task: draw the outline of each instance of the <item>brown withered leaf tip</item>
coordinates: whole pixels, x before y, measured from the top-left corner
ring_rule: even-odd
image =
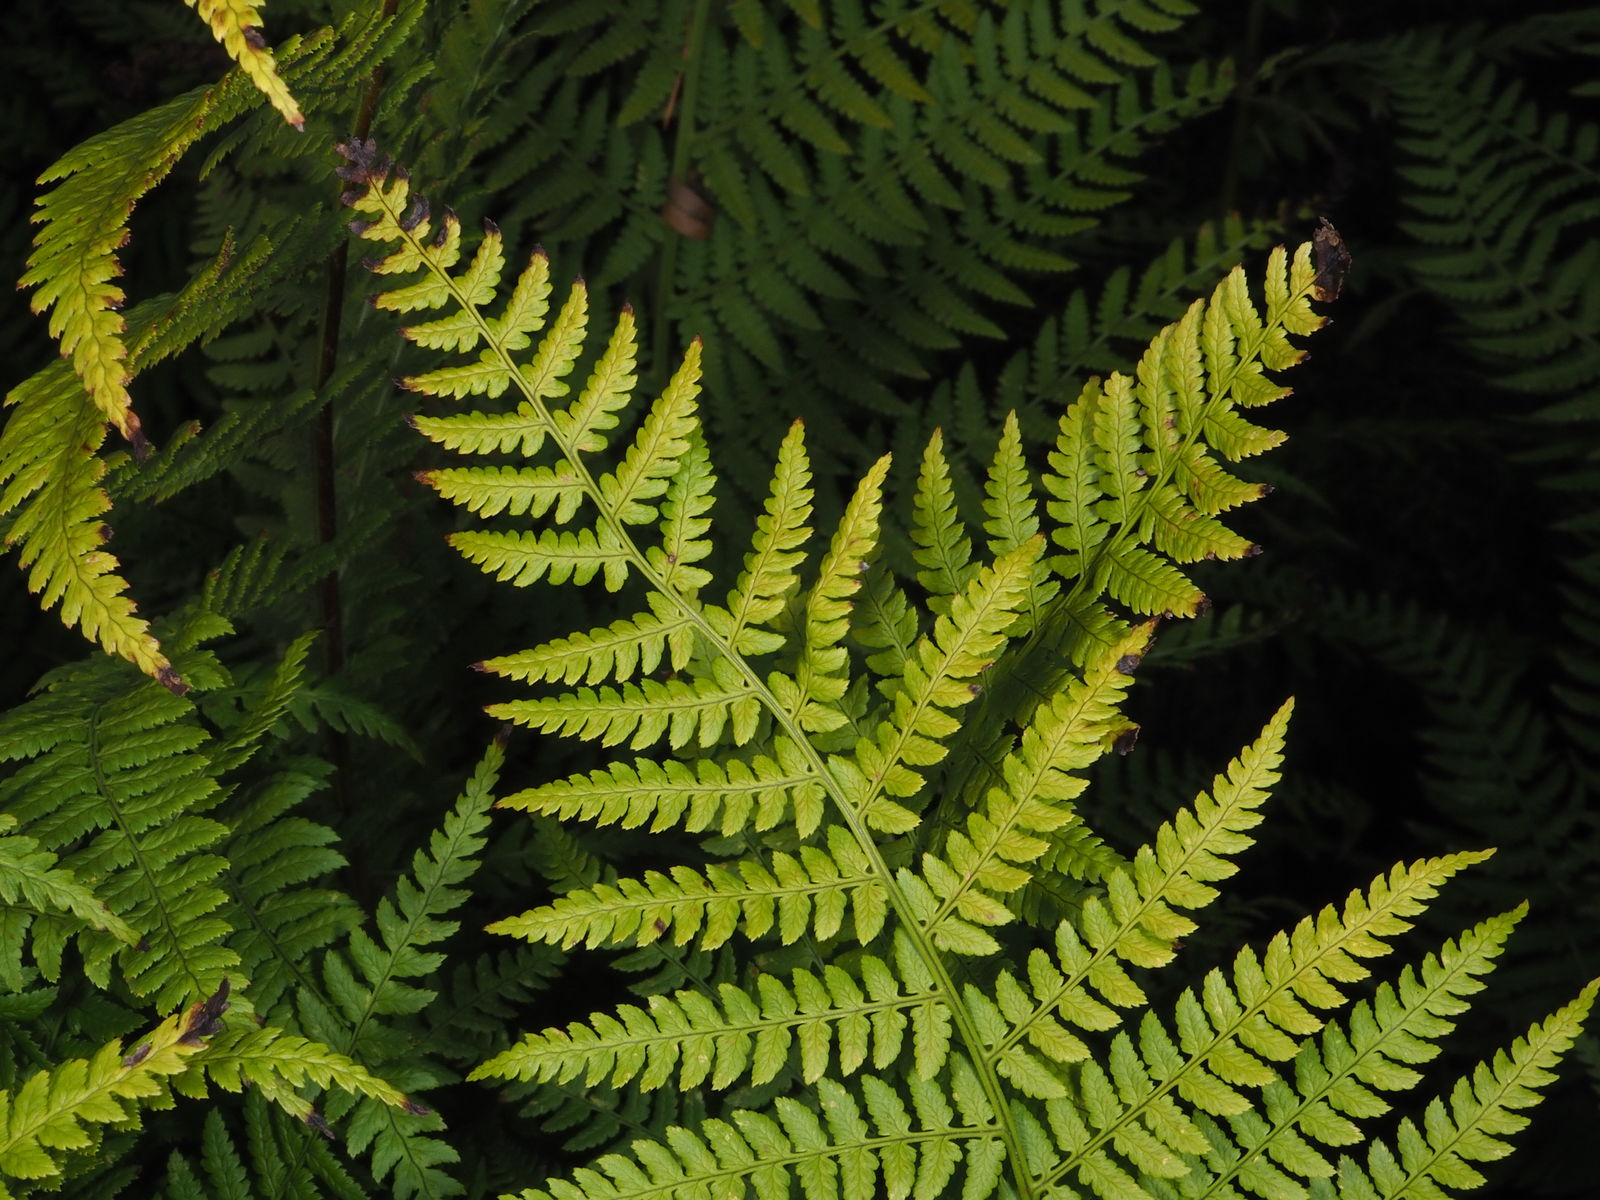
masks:
[[[1120,657],[1116,664],[1116,669],[1119,673],[1132,676],[1138,668],[1142,660],[1142,655],[1129,653]]]
[[[391,161],[377,149],[376,141],[353,136],[348,140],[335,143],[334,149],[348,160],[348,164],[335,168],[335,174],[340,178],[357,185],[369,185],[387,178],[392,165]],[[364,193],[357,187],[346,191],[341,197],[342,203],[352,204]]]
[[[223,1030],[221,1016],[229,1007],[228,997],[231,983],[224,977],[216,993],[207,999],[192,1006],[188,1014],[184,1030],[178,1040],[180,1044],[197,1045]]]
[[[1137,742],[1140,731],[1140,727],[1134,724],[1116,736],[1111,746],[1119,756],[1125,756],[1132,752]]]
[[[1336,228],[1325,218],[1319,218],[1319,224],[1313,236],[1313,244],[1316,272],[1312,287],[1314,297],[1319,301],[1328,302],[1338,299],[1345,276],[1352,265],[1352,257]]]
[[[122,1059],[123,1066],[132,1068],[138,1065],[151,1053],[152,1045],[147,1042],[141,1044],[132,1052]]]
[[[179,696],[186,694],[190,687],[176,672],[170,665],[159,668],[155,677],[159,683],[174,695]]]

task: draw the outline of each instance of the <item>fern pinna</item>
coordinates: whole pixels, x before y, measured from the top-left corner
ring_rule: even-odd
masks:
[[[665,1127],[523,1196],[938,1197],[1435,1196],[1474,1186],[1577,1033],[1596,984],[1357,1156],[1338,1152],[1367,1136],[1354,1122],[1384,1114],[1476,990],[1522,911],[1490,917],[1336,1018],[1346,994],[1451,876],[1488,855],[1470,851],[1404,865],[1209,974],[1157,1013],[1139,977],[1168,963],[1250,838],[1279,767],[1289,705],[1203,794],[1127,858],[1091,836],[1074,807],[1087,766],[1128,739],[1120,707],[1156,626],[1142,617],[1198,612],[1204,598],[1179,565],[1254,552],[1217,515],[1263,493],[1222,466],[1282,440],[1240,414],[1286,394],[1269,375],[1302,357],[1290,340],[1321,325],[1309,302],[1337,292],[1335,243],[1270,255],[1260,310],[1239,269],[1155,338],[1133,375],[1091,381],[1062,415],[1039,495],[1014,420],[1007,425],[988,472],[981,529],[959,517],[939,439],[924,454],[910,528],[915,584],[898,580],[881,551],[885,458],[861,480],[819,559],[806,554],[813,497],[802,427],[785,437],[743,569],[722,604],[708,599],[714,477],[695,413],[698,343],[610,458],[634,384],[635,319],[625,310],[575,398],[567,380],[584,349],[586,290],[578,284],[549,321],[549,262],[536,254],[500,304],[503,242],[491,225],[468,259],[455,215],[439,218],[370,142],[342,145],[355,233],[388,249],[372,270],[412,280],[374,296],[379,309],[428,315],[404,336],[455,360],[402,381],[423,396],[511,401],[467,413],[413,417],[417,431],[450,451],[512,460],[423,471],[422,480],[468,511],[548,522],[453,534],[455,548],[487,572],[521,587],[544,579],[643,591],[634,615],[481,664],[487,671],[549,690],[490,710],[518,724],[631,750],[636,756],[509,796],[501,804],[544,817],[702,837],[700,861],[576,889],[491,928],[532,941],[571,946],[742,947],[740,971],[528,1036],[476,1069],[476,1078],[677,1090],[710,1116]]]

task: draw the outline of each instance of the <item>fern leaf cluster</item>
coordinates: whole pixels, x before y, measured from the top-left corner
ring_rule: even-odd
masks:
[[[1240,270],[1155,336],[1133,375],[1090,381],[1062,415],[1041,484],[1033,483],[1013,418],[988,469],[982,529],[964,524],[939,438],[925,450],[909,532],[915,580],[899,581],[882,557],[884,459],[863,476],[823,550],[806,555],[813,496],[802,427],[785,437],[743,569],[722,603],[708,597],[711,467],[696,415],[697,345],[623,440],[636,327],[625,311],[581,389],[565,382],[582,353],[588,300],[581,284],[551,317],[547,261],[538,254],[505,291],[502,237],[491,225],[469,258],[454,214],[439,219],[371,142],[342,145],[354,233],[383,247],[375,306],[428,317],[404,331],[414,344],[452,357],[402,380],[408,391],[451,400],[481,396],[498,406],[412,419],[419,433],[450,451],[500,461],[423,472],[422,481],[477,515],[516,514],[516,527],[461,530],[451,543],[485,572],[516,586],[595,582],[648,594],[647,610],[484,666],[550,690],[490,708],[511,721],[639,755],[507,798],[533,815],[702,836],[701,853],[670,869],[584,884],[493,929],[547,944],[715,950],[735,939],[788,956],[785,971],[744,970],[525,1037],[478,1068],[477,1077],[705,1093],[707,1118],[643,1140],[524,1197],[736,1194],[830,1196],[1189,1195],[1237,1184],[1261,1196],[1303,1195],[1335,1178],[1361,1196],[1474,1185],[1470,1163],[1498,1152],[1483,1136],[1512,1126],[1593,1002],[1594,986],[1508,1051],[1360,1161],[1334,1158],[1387,1103],[1377,1093],[1408,1089],[1520,913],[1492,920],[1442,949],[1353,1009],[1350,993],[1453,875],[1487,856],[1471,851],[1405,865],[1208,974],[1159,1016],[1140,977],[1168,965],[1246,846],[1280,767],[1288,705],[1213,785],[1125,861],[1081,829],[1082,772],[1129,732],[1119,707],[1155,631],[1122,615],[1194,615],[1204,599],[1182,566],[1254,551],[1217,517],[1264,492],[1223,468],[1282,440],[1241,414],[1286,394],[1273,375],[1303,357],[1293,341],[1321,325],[1309,299],[1327,293],[1308,246],[1271,255],[1259,304]],[[1045,909],[1022,898],[1042,885],[1059,897]]]

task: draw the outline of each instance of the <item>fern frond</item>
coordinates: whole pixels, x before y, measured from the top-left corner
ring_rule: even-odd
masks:
[[[1383,78],[1394,94],[1409,160],[1401,169],[1413,218],[1405,227],[1423,246],[1412,258],[1421,282],[1451,306],[1463,323],[1463,346],[1495,369],[1498,383],[1514,390],[1553,398],[1544,411],[1549,418],[1595,414],[1594,384],[1600,375],[1600,296],[1594,278],[1600,243],[1590,232],[1599,213],[1592,188],[1600,160],[1595,127],[1546,110],[1523,95],[1522,83],[1443,38],[1418,35],[1395,43]],[[1464,144],[1477,148],[1469,160],[1458,154]]]
[[[76,1059],[37,1073],[12,1092],[0,1092],[0,1197],[12,1197],[4,1177],[29,1181],[54,1179],[61,1174],[61,1161],[68,1154],[92,1148],[99,1134],[96,1127],[128,1121],[137,1102],[163,1098],[170,1078],[188,1069],[189,1059],[207,1048],[207,1040],[221,1031],[220,1008],[225,1008],[226,988],[215,997],[198,1001],[164,1021],[125,1056],[122,1042],[110,1042],[90,1059]]]
[[[218,880],[227,864],[215,851],[228,829],[207,813],[223,798],[207,753],[209,740],[188,701],[142,679],[134,683],[109,660],[103,667],[60,680],[0,721],[0,743],[31,760],[0,782],[0,807],[19,822],[20,831],[60,858],[61,865],[79,878],[96,879],[96,893],[140,938],[130,947],[113,935],[52,916],[33,922],[34,954],[47,978],[59,977],[61,956],[68,938],[76,939],[88,977],[105,987],[115,962],[133,993],[166,1008],[215,990],[239,958],[224,942],[230,928],[218,913],[227,900]],[[200,653],[189,657],[191,678],[203,688],[221,682],[216,664]]]
[[[861,1078],[864,1102],[833,1080],[824,1078],[816,1084],[821,1114],[794,1099],[781,1096],[774,1105],[775,1116],[744,1109],[703,1123],[698,1130],[669,1126],[664,1141],[641,1139],[631,1145],[629,1157],[609,1155],[565,1179],[550,1180],[543,1189],[525,1189],[520,1200],[586,1200],[726,1194],[788,1195],[795,1188],[808,1197],[937,1196],[964,1158],[966,1195],[988,1195],[996,1184],[1000,1162],[993,1139],[970,1137],[970,1128],[952,1130],[952,1104],[935,1085],[911,1083],[909,1106],[892,1085],[870,1074]],[[955,1095],[956,1107],[966,1110],[973,1105],[969,1096]]]
[[[840,931],[847,913],[853,917],[854,940],[868,944],[880,930],[886,913],[885,892],[867,860],[838,828],[831,830],[829,851],[804,845],[796,856],[777,852],[764,862],[748,859],[726,866],[711,866],[702,874],[686,867],[571,891],[546,906],[490,925],[490,931],[563,946],[635,944],[645,945],[670,936],[676,944],[711,949],[723,944],[736,930],[755,939],[773,932],[784,945],[814,932],[830,938]]]
[[[345,938],[361,917],[351,898],[319,882],[346,864],[345,856],[332,847],[337,835],[326,826],[292,812],[326,786],[330,768],[316,760],[297,759],[281,763],[270,777],[248,793],[232,820],[230,836],[222,848],[228,863],[224,876],[231,902],[220,911],[233,931],[230,941],[250,982],[249,995],[258,1013],[281,1023],[288,1018],[277,1009],[293,987],[307,986],[307,967],[323,949]]]
[[[1096,226],[1142,179],[1136,160],[1161,138],[1223,102],[1233,85],[1226,63],[1176,69],[1153,51],[1153,41],[1193,15],[1192,8],[1120,2],[1056,7],[983,3],[945,14],[913,7],[884,21],[856,3],[755,14],[751,5],[724,11],[671,2],[534,15],[549,56],[517,81],[514,127],[502,111],[483,114],[497,157],[489,185],[519,195],[511,220],[533,225],[551,248],[585,258],[597,287],[638,286],[652,262],[664,290],[656,327],[658,350],[668,327],[709,336],[718,352],[707,360],[715,441],[777,435],[771,414],[723,406],[732,395],[773,395],[776,414],[824,415],[816,395],[833,395],[878,414],[911,415],[888,380],[925,377],[927,352],[1002,335],[1005,310],[1030,303],[1029,275],[1074,269],[1068,238]],[[669,231],[659,215],[678,211],[688,193],[703,223]],[[602,64],[634,81],[627,90],[602,86],[591,74]],[[901,280],[887,295],[874,281]]]
[[[111,533],[100,519],[111,507],[110,498],[100,485],[107,468],[97,453],[104,441],[106,425],[103,411],[87,403],[66,364],[54,364],[23,382],[7,396],[6,405],[14,408],[0,436],[0,517],[15,514],[4,533],[6,546],[18,546],[20,564],[45,608],[60,603],[62,619],[180,694],[185,687],[125,592],[126,583],[116,575],[117,559],[100,548]],[[246,256],[242,271],[227,258],[225,253],[195,277],[181,293],[144,303],[128,315],[129,373],[158,362],[207,332],[207,326],[188,315],[199,310],[218,325],[225,324],[265,278],[253,256]]]
[[[644,826],[657,833],[678,825],[692,833],[715,829],[729,836],[741,829],[769,830],[790,817],[793,812],[817,808],[822,786],[806,756],[794,742],[780,738],[773,741],[773,757],[758,754],[748,759],[697,759],[693,766],[674,759],[657,762],[641,758],[514,793],[499,801],[501,806],[554,817],[574,817],[629,828]]]
[[[16,825],[16,817],[0,814],[0,900],[7,908],[0,920],[6,933],[0,951],[0,984],[19,992],[23,985],[21,958],[28,928],[35,914],[66,914],[90,928],[105,931],[130,947],[137,943],[140,935],[69,871],[59,866],[57,856],[40,848],[36,839],[6,833]]]
[[[185,0],[207,23],[212,33],[257,88],[292,126],[303,132],[304,119],[291,93],[277,72],[272,54],[260,32],[260,5],[246,0]]]
[[[316,253],[306,240],[322,241],[294,216],[242,249],[226,236],[216,257],[176,295],[143,302],[123,318],[117,251],[126,241],[134,204],[162,180],[194,143],[263,101],[241,69],[211,88],[191,91],[88,140],[57,161],[40,180],[55,185],[39,199],[39,230],[22,284],[35,289],[34,310],[50,312],[49,327],[71,363],[49,367],[15,387],[5,401],[13,410],[0,434],[0,518],[6,545],[19,547],[20,563],[45,608],[60,604],[63,621],[175,689],[183,686],[129,598],[115,558],[101,548],[111,532],[101,519],[111,505],[102,483],[108,464],[98,456],[109,425],[119,430],[141,460],[148,449],[127,386],[137,373],[228,326],[269,285]],[[400,15],[372,9],[352,14],[337,31],[327,29],[284,48],[282,77],[287,83],[369,66],[394,50],[394,38],[416,19],[417,5],[405,5]],[[252,6],[239,0],[198,0],[244,19]],[[260,64],[260,54],[246,40],[247,60]]]
[[[711,531],[709,459],[688,392],[701,360],[698,346],[608,460],[581,451],[561,426],[546,364],[574,359],[574,328],[558,322],[526,356],[507,349],[475,373],[502,380],[529,446],[556,459],[575,496],[564,515],[575,529],[454,535],[459,551],[525,583],[540,575],[509,558],[510,547],[605,547],[609,590],[629,581],[647,590],[653,617],[684,621],[673,678],[630,677],[615,688],[577,686],[590,644],[602,679],[646,622],[639,619],[566,641],[542,680],[568,685],[490,711],[602,743],[671,744],[674,765],[633,758],[519,794],[513,803],[538,814],[660,830],[716,831],[701,844],[709,860],[621,878],[594,857],[556,865],[557,899],[490,928],[550,945],[638,945],[664,966],[643,1001],[526,1037],[473,1072],[558,1090],[601,1084],[690,1095],[742,1089],[693,1128],[676,1124],[526,1196],[917,1195],[1159,1195],[1203,1157],[1251,1189],[1330,1174],[1309,1128],[1358,1090],[1399,1079],[1383,1062],[1418,1061],[1494,955],[1513,919],[1424,965],[1425,989],[1406,981],[1354,1013],[1350,1034],[1328,1028],[1347,995],[1454,873],[1488,855],[1466,852],[1401,867],[1181,993],[1170,1024],[1151,1012],[1140,974],[1166,966],[1246,847],[1280,763],[1288,705],[1215,783],[1128,860],[1098,842],[1073,807],[1084,769],[1130,731],[1118,708],[1153,634],[1102,608],[1108,596],[1137,613],[1193,613],[1203,599],[1179,568],[1195,559],[1241,557],[1252,548],[1215,518],[1263,491],[1219,465],[1271,449],[1283,438],[1240,415],[1285,393],[1269,375],[1302,357],[1291,341],[1322,324],[1309,302],[1328,293],[1306,247],[1270,256],[1263,311],[1238,271],[1154,338],[1133,375],[1091,382],[1061,421],[1041,516],[1015,424],[1004,435],[988,480],[991,562],[977,560],[938,438],[925,453],[910,537],[918,601],[883,561],[880,505],[886,460],[866,472],[815,567],[803,554],[813,496],[799,428],[784,439],[764,516],[725,609],[700,599],[712,580],[697,565]],[[346,147],[352,204],[376,218],[357,230],[392,247],[381,262],[426,273],[398,293],[467,311],[460,325],[487,329],[493,295],[468,291],[455,262],[418,240],[393,169],[368,146]],[[419,420],[431,440],[499,453],[516,443],[480,438],[495,414]],[[744,974],[723,965],[737,937],[773,956]],[[1043,930],[1029,887],[1051,887],[1060,902]],[[458,378],[448,365],[419,379],[450,395]],[[1294,1101],[1279,1070],[1292,1061],[1307,1093]],[[800,119],[823,141],[834,118],[812,112]],[[1352,1037],[1364,1046],[1359,1067],[1342,1055]],[[1317,1090],[1347,1068],[1365,1075]],[[541,1106],[575,1120],[565,1099]]]
[[[226,1091],[238,1092],[251,1085],[291,1115],[310,1124],[318,1121],[311,1103],[298,1093],[308,1081],[322,1087],[339,1087],[348,1093],[363,1096],[386,1105],[414,1112],[418,1107],[396,1088],[373,1075],[350,1058],[316,1042],[270,1026],[247,1029],[219,1040],[200,1064],[207,1076]]]
[[[127,239],[127,221],[135,203],[166,176],[190,145],[244,109],[242,87],[202,88],[139,115],[76,147],[41,176],[40,184],[62,181],[38,200],[40,230],[20,286],[36,289],[31,305],[35,312],[50,311],[49,327],[104,422],[112,426],[137,448],[144,442],[126,385],[131,374],[120,309],[126,294],[111,281],[121,273],[115,252]]]
[[[439,993],[427,984],[445,961],[434,947],[455,932],[459,924],[442,918],[464,902],[467,893],[460,887],[477,869],[503,749],[497,742],[487,749],[457,803],[425,847],[413,856],[411,873],[398,879],[394,897],[381,900],[376,915],[377,938],[358,927],[351,931],[346,949],[329,951],[322,959],[322,989],[303,989],[297,996],[302,1024],[330,1048],[331,1057],[318,1070],[355,1070],[354,1062],[382,1070],[405,1087],[420,1087],[444,1081],[440,1069],[408,1052],[412,1036],[403,1030]],[[445,1125],[438,1115],[389,1088],[386,1092],[372,1085],[351,1087],[329,1098],[327,1117],[335,1121],[355,1105],[346,1137],[352,1154],[371,1154],[374,1179],[402,1197],[456,1195],[463,1187],[445,1168],[458,1159],[458,1151],[436,1135]]]
[[[1237,1180],[1254,1187],[1285,1187],[1281,1172],[1288,1172],[1307,1182],[1332,1177],[1335,1168],[1308,1143],[1337,1147],[1358,1144],[1364,1137],[1355,1120],[1385,1114],[1392,1105],[1381,1093],[1404,1091],[1423,1081],[1418,1067],[1439,1054],[1438,1040],[1455,1027],[1449,1018],[1467,1011],[1467,997],[1484,989],[1480,977],[1493,969],[1506,939],[1526,909],[1519,909],[1484,922],[1425,958],[1416,973],[1408,965],[1396,984],[1383,983],[1372,1000],[1357,1003],[1346,1022],[1330,1021],[1316,1040],[1303,1041],[1295,1059],[1293,1083],[1277,1079],[1260,1089],[1266,1116],[1252,1110],[1225,1117],[1229,1132],[1201,1112],[1194,1115],[1195,1125],[1205,1132],[1209,1150],[1204,1167],[1193,1167],[1190,1180],[1200,1175],[1200,1194],[1217,1194]]]
[[[1574,1000],[1536,1025],[1490,1062],[1477,1064],[1470,1076],[1459,1079],[1447,1099],[1435,1098],[1426,1108],[1421,1128],[1408,1119],[1400,1123],[1392,1146],[1380,1140],[1370,1144],[1364,1166],[1351,1156],[1341,1159],[1339,1181],[1343,1194],[1385,1200],[1411,1194],[1450,1195],[1445,1189],[1472,1189],[1485,1182],[1484,1176],[1470,1164],[1498,1160],[1511,1150],[1504,1138],[1526,1126],[1528,1119],[1519,1112],[1539,1102],[1539,1090],[1555,1080],[1551,1070],[1572,1046],[1600,988],[1599,979],[1587,985]]]
[[[874,735],[858,740],[852,762],[835,766],[845,805],[869,827],[887,832],[904,832],[915,824],[914,814],[897,800],[914,797],[925,785],[924,775],[913,768],[935,765],[945,756],[943,742],[959,726],[952,712],[971,702],[980,690],[973,680],[996,659],[1026,594],[1033,567],[1042,549],[1042,539],[1035,539],[1006,554],[976,574],[963,592],[952,598],[949,614],[937,617],[931,634],[919,640],[892,695],[893,712],[879,724]]]

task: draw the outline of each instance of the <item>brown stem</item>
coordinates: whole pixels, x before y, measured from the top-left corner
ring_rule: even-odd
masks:
[[[330,398],[320,407],[314,430],[317,533],[321,545],[330,546],[338,535],[337,470],[334,435],[335,416]],[[319,393],[327,386],[337,367],[348,266],[348,242],[342,242],[327,261],[323,316],[314,384]],[[336,565],[319,582],[320,621],[324,632],[322,651],[325,671],[330,678],[342,671],[346,658],[340,578]],[[334,768],[333,793],[339,812],[348,811],[349,747],[346,735],[336,731],[330,734],[329,751]],[[363,92],[354,127],[356,138],[367,138],[378,103],[386,67],[380,63],[369,78]],[[384,15],[391,15],[397,10],[398,0],[384,0]]]

